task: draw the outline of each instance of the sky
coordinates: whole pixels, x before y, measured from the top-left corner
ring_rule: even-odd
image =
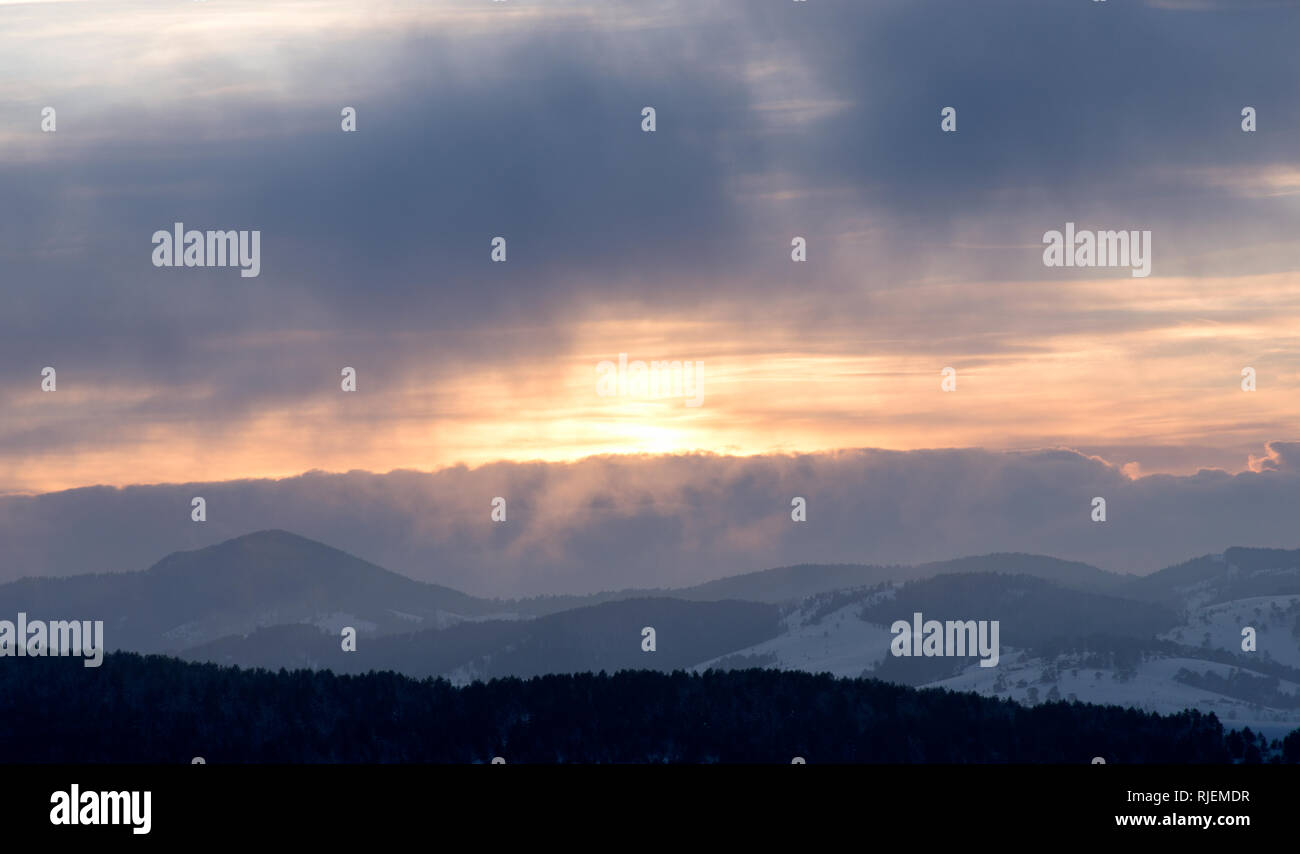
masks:
[[[774,470],[806,458],[830,479],[840,452],[898,460],[923,480],[960,457],[1018,474],[1014,490],[1053,489],[1058,454],[1185,502],[1206,478],[1291,489],[1285,452],[1300,414],[1300,104],[1297,2],[938,0],[607,0],[391,2],[0,2],[0,497],[0,515],[38,495],[100,486],[105,518],[126,506],[123,488],[144,484],[301,483],[303,473],[479,473],[485,483],[502,467],[593,475],[620,455],[676,496],[696,490],[690,460]],[[1150,570],[1173,549],[1005,535],[997,545],[968,517],[947,539],[882,543],[879,553],[926,560],[1029,543],[1051,553]],[[261,270],[154,267],[152,234],[179,221],[188,228],[260,230]],[[1043,235],[1070,222],[1080,229],[1150,231],[1151,271],[1044,266]],[[599,394],[600,362],[627,359],[701,362],[697,398]],[[1208,547],[1288,540],[1289,532],[1203,520]],[[51,542],[27,539],[27,562],[11,560],[4,573],[71,572]],[[870,551],[852,535],[824,533],[803,552],[854,560]],[[765,552],[744,536],[705,565],[762,568]],[[505,589],[486,569],[445,574],[482,590]],[[606,487],[596,479],[570,485],[587,503]],[[145,557],[129,550],[104,561],[122,569]],[[507,238],[507,261],[491,260],[493,237]],[[356,392],[340,390],[342,368],[356,368]],[[57,391],[42,391],[43,367],[57,368]],[[940,129],[943,107],[956,108],[956,132]],[[792,238],[806,239],[807,261],[792,262]],[[434,546],[394,560],[424,566]],[[1242,132],[1243,107],[1256,109],[1257,131]],[[356,110],[356,133],[341,130],[343,108]],[[43,108],[56,109],[56,131],[42,132]],[[306,505],[298,528],[325,528]],[[1244,367],[1255,369],[1256,391],[1241,390]],[[656,109],[655,132],[642,131],[645,106]],[[943,369],[955,370],[956,390],[942,391]],[[543,576],[566,582],[560,560]]]

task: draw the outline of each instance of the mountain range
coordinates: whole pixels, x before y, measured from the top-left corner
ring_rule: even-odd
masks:
[[[1060,697],[1170,712],[1194,707],[1272,734],[1300,726],[1300,550],[1233,548],[1140,577],[1115,574],[1086,564],[1027,554],[994,554],[912,566],[808,565],[773,568],[678,589],[637,590],[513,600],[477,598],[443,586],[416,581],[323,544],[285,531],[260,531],[194,551],[173,553],[143,571],[46,579],[27,578],[0,586],[0,614],[28,613],[29,619],[102,619],[108,649],[173,655],[181,659],[273,669],[311,666],[344,673],[390,670],[417,677],[443,676],[459,684],[498,677],[637,669],[732,669],[759,666],[954,688],[1031,704]],[[999,621],[1001,653],[997,667],[980,667],[974,657],[901,657],[890,654],[891,625],[916,613],[928,620]],[[345,626],[356,631],[356,651],[342,649]],[[1244,649],[1243,629],[1253,629],[1255,650]]]

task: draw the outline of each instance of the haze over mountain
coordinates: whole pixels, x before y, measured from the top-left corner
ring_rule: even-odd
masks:
[[[844,564],[911,565],[993,553],[1044,554],[1114,572],[1147,573],[1237,544],[1294,548],[1292,508],[1300,505],[1300,445],[1272,443],[1254,471],[1132,478],[1131,471],[1094,456],[1062,449],[1004,453],[973,449],[896,452],[866,449],[809,454],[736,457],[710,454],[610,455],[563,463],[509,463],[421,471],[309,473],[280,479],[79,489],[40,495],[0,495],[0,580],[139,570],[171,551],[192,550],[261,529],[284,529],[330,544],[413,579],[443,585],[477,596],[503,598],[639,589],[679,589],[771,567]],[[205,497],[209,520],[199,525],[189,519],[192,497]],[[1103,525],[1090,518],[1092,497],[1106,497],[1109,517]],[[808,500],[807,522],[790,520],[792,495]],[[508,499],[508,522],[492,522],[492,498]]]

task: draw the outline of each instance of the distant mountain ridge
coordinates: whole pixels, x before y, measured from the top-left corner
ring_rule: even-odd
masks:
[[[1294,592],[1300,584],[1300,550],[1232,547],[1220,555],[1205,555],[1133,580],[1122,588],[1127,595],[1174,604],[1198,606],[1257,596],[1270,596]]]
[[[521,613],[551,613],[560,609],[636,596],[667,596],[695,601],[732,599],[772,603],[792,602],[814,595],[847,588],[865,587],[891,581],[902,582],[941,575],[996,572],[1029,575],[1077,589],[1098,592],[1120,590],[1135,577],[1108,572],[1084,563],[1022,553],[995,553],[915,565],[825,564],[802,564],[755,571],[722,578],[683,588],[634,589],[581,596],[572,595],[513,600]]]
[[[265,529],[200,549],[171,553],[144,571],[38,579],[28,578],[0,585],[0,614],[23,610],[80,619],[103,619],[112,647],[144,652],[175,651],[268,626],[307,623],[329,628],[356,625],[370,635],[398,634],[453,625],[470,619],[537,617],[581,607],[634,598],[670,598],[696,602],[734,600],[778,604],[837,589],[966,572],[1004,571],[1032,575],[1088,591],[1121,587],[1126,578],[1080,563],[1024,554],[998,554],[925,564],[918,567],[810,564],[756,571],[677,589],[641,589],[508,600],[484,599],[398,574],[327,545],[283,530]]]
[[[780,611],[776,605],[741,601],[695,602],[666,598],[633,598],[577,608],[527,620],[490,620],[466,622],[444,628],[360,640],[356,652],[343,652],[339,635],[308,626],[282,626],[265,628],[246,636],[230,636],[182,652],[187,660],[272,669],[280,667],[328,668],[339,674],[389,670],[416,677],[447,676],[457,683],[503,677],[525,678],[552,673],[685,669],[703,661],[763,642],[780,634]],[[643,628],[655,631],[655,649],[643,647]]]
[[[283,531],[260,531],[197,550],[172,553],[144,571],[41,579],[23,579],[0,586],[0,613],[25,612],[77,619],[103,619],[109,648],[148,652],[172,652],[236,632],[249,632],[261,626],[298,623],[333,624],[362,624],[372,633],[410,632],[413,628],[446,625],[463,619],[491,615],[498,604],[447,588],[410,579],[313,540]]]

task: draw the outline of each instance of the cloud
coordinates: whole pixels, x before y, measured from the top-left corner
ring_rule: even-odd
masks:
[[[1172,11],[1193,11],[1198,12],[1211,11],[1239,13],[1262,9],[1294,9],[1300,6],[1299,0],[1146,0],[1146,5],[1158,9]]]
[[[566,459],[613,449],[806,450],[863,446],[1179,445],[1213,449],[1177,463],[1183,472],[1255,449],[1295,421],[1296,346],[1296,152],[1285,116],[1300,115],[1294,7],[1187,16],[1129,4],[990,2],[638,3],[313,2],[152,3],[6,6],[0,40],[0,394],[0,492],[80,484],[294,474],[307,469],[430,467],[494,457]],[[705,358],[721,380],[694,423],[608,414],[569,393],[591,361],[645,348],[649,357]],[[1085,228],[1151,228],[1156,272],[1139,287],[1122,272],[1043,271],[1039,237],[1069,220]],[[263,233],[263,275],[243,280],[228,270],[158,270],[149,265],[150,234],[178,220],[196,228],[259,228]],[[347,409],[335,389],[343,364],[384,396]],[[955,363],[966,395],[936,403],[936,371]],[[1259,367],[1262,390],[1247,403],[1231,381],[1244,364]],[[808,265],[793,270],[787,252],[792,234],[809,238]],[[60,368],[59,395],[36,393],[42,366]],[[47,103],[59,107],[59,132],[42,135],[36,118]],[[1248,102],[1260,111],[1259,133],[1241,133],[1238,112]],[[958,134],[938,132],[939,108],[959,108]],[[510,262],[490,264],[488,240],[508,237]],[[340,107],[359,109],[359,133],[339,132]],[[659,131],[640,133],[641,106],[659,109]]]
[[[1268,442],[1264,455],[1258,457],[1251,455],[1249,459],[1249,469],[1254,472],[1263,472],[1270,471],[1292,473],[1300,472],[1300,443],[1290,442]]]
[[[1144,572],[1233,545],[1298,547],[1292,518],[1300,493],[1294,445],[1275,443],[1268,448],[1273,463],[1238,475],[1210,469],[1194,475],[1131,478],[1123,467],[1070,450],[999,453],[977,450],[893,452],[872,449],[782,456],[731,457],[710,455],[596,457],[573,463],[505,463],[422,472],[309,474],[280,480],[82,489],[44,495],[0,497],[0,541],[7,543],[0,578],[143,569],[173,550],[197,548],[258,529],[282,528],[326,542],[404,574],[480,594],[513,595],[682,586],[744,571],[809,562],[913,563],[1001,551],[1044,553],[1116,570]],[[190,522],[190,498],[206,498],[208,522]],[[798,495],[807,501],[808,522],[790,521],[791,500]],[[498,495],[507,499],[507,522],[490,521],[491,500]],[[1108,521],[1091,522],[1091,501],[1098,495],[1107,499]]]

